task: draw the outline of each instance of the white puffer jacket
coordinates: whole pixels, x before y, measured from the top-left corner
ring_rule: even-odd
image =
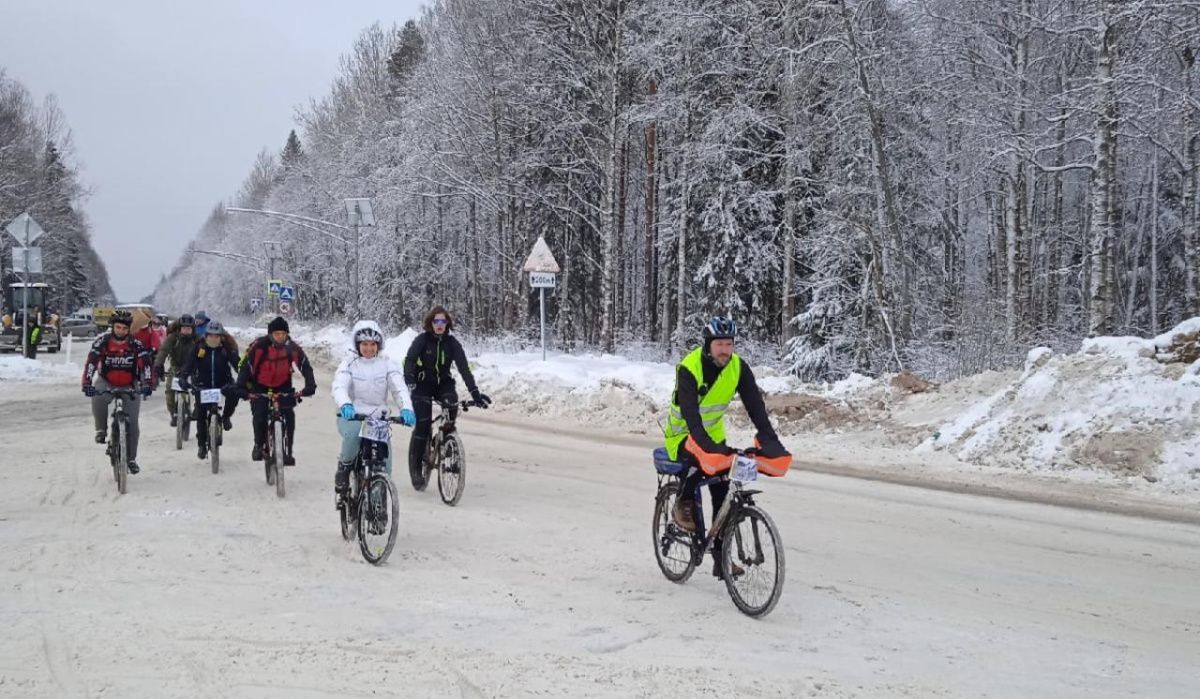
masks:
[[[411,411],[412,404],[408,388],[404,382],[402,368],[383,354],[383,342],[381,342],[379,352],[375,357],[368,359],[361,357],[355,346],[340,364],[334,376],[331,393],[337,407],[349,403],[353,404],[356,412],[362,414],[372,414],[388,405],[387,397],[390,393],[396,405]],[[351,344],[356,333],[363,328],[373,329],[383,337],[378,324],[373,321],[366,320],[356,323],[351,334]],[[390,412],[394,417],[398,413]]]

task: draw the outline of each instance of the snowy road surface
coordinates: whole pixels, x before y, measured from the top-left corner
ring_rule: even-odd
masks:
[[[0,696],[684,696],[783,696],[1200,697],[1200,527],[804,473],[768,483],[761,502],[780,526],[787,551],[788,581],[780,606],[762,622],[740,616],[706,566],[684,587],[667,582],[658,572],[648,542],[655,483],[646,438],[554,429],[518,416],[471,413],[461,422],[470,465],[466,494],[457,509],[401,484],[402,531],[389,565],[374,569],[340,539],[330,493],[335,443],[333,408],[325,392],[299,407],[298,466],[288,472],[289,497],[279,501],[250,460],[249,412],[241,407],[218,476],[195,458],[193,442],[177,453],[159,394],[143,408],[142,474],[131,477],[129,494],[118,498],[101,448],[93,443],[87,403],[73,386],[7,384],[0,391],[0,618]]]

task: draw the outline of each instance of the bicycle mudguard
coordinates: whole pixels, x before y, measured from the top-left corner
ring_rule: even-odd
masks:
[[[669,458],[667,451],[665,447],[659,447],[654,450],[653,455],[654,465],[656,470],[659,474],[675,476],[683,476],[687,469],[686,464],[678,461],[674,461]]]

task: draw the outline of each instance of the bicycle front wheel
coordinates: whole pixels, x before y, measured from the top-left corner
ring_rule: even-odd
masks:
[[[209,437],[209,451],[211,462],[212,473],[216,475],[219,471],[219,452],[222,439],[220,419],[217,413],[214,410],[209,417],[208,431]]]
[[[392,551],[397,537],[399,516],[397,491],[390,478],[380,472],[368,477],[365,486],[358,499],[358,532],[361,552],[365,560],[374,565],[380,565],[386,560]]]
[[[182,391],[177,392],[176,409],[176,450],[182,450],[184,442],[186,438],[187,424],[187,405]]]
[[[118,491],[121,495],[127,493],[128,458],[127,425],[125,420],[122,419],[115,422],[114,429],[117,433],[117,447],[116,452],[117,456],[116,463],[114,466]]]
[[[720,565],[730,597],[739,610],[750,617],[763,617],[771,611],[780,599],[785,579],[785,566],[784,551],[778,529],[768,514],[755,506],[743,506],[724,528],[720,559]]]
[[[455,506],[461,498],[465,489],[466,478],[465,471],[465,451],[457,434],[452,434],[444,443],[438,471],[438,488],[442,501],[449,506]]]
[[[662,573],[669,580],[676,583],[685,583],[694,571],[697,563],[693,551],[693,538],[691,534],[683,530],[672,521],[672,512],[680,487],[677,482],[669,481],[659,489],[656,499],[652,532],[655,557]]]
[[[278,420],[273,423],[272,429],[273,439],[273,443],[271,447],[274,478],[277,497],[281,498],[285,497],[285,490],[284,475],[285,471],[283,461],[285,447],[284,446],[283,424],[282,420]]]

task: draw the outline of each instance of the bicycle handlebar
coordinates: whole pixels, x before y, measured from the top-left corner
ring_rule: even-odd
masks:
[[[347,421],[353,422],[361,422],[372,418],[372,416],[357,413]],[[385,418],[374,418],[377,419],[383,419],[390,423],[404,425],[402,418],[396,417],[387,417]],[[335,413],[335,416],[341,417],[340,413]]]

